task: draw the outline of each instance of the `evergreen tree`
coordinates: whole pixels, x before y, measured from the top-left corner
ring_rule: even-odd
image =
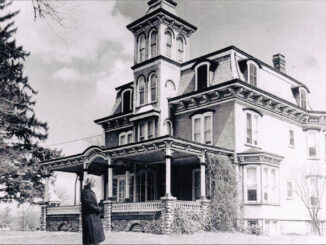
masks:
[[[49,150],[39,146],[39,141],[44,141],[47,137],[47,124],[38,120],[36,116],[33,108],[35,104],[33,97],[37,92],[30,85],[28,79],[23,72],[25,58],[30,54],[23,50],[22,46],[17,45],[14,37],[16,30],[13,19],[17,15],[19,11],[13,12],[7,11],[7,7],[12,3],[4,0],[0,0],[0,201],[5,202],[9,202],[15,200],[21,203],[25,202],[34,203],[36,197],[42,197],[43,189],[41,170],[39,162],[48,159],[52,153],[58,156],[58,152]]]

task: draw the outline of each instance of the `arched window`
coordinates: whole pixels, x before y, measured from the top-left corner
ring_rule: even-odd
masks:
[[[152,58],[156,56],[157,56],[157,31],[155,30],[153,30],[150,35],[150,57]]]
[[[171,57],[172,55],[172,35],[168,30],[165,34],[166,40],[166,55],[167,57]]]
[[[139,50],[138,48],[139,62],[141,62],[145,61],[145,52],[146,42],[145,35],[141,35],[139,38],[138,44]]]
[[[132,97],[131,99],[132,93],[130,89],[127,90],[125,90],[122,94],[122,111],[123,113],[127,113],[131,111],[132,109]]]
[[[173,136],[173,126],[171,121],[170,120],[166,120],[164,123],[164,131],[165,135]]]
[[[149,93],[150,91],[149,98],[149,102],[153,102],[157,100],[157,77],[155,73],[152,73],[149,78],[149,87],[150,85]]]
[[[182,38],[183,37],[179,37],[177,40],[178,52],[178,62],[183,62],[184,60],[184,42]]]
[[[207,88],[208,86],[209,73],[208,64],[206,63],[202,65],[201,65],[196,68],[196,90],[199,91]]]
[[[142,76],[141,76],[138,81],[138,104],[141,105],[145,104],[145,78]]]
[[[257,86],[257,66],[255,64],[251,63],[249,63],[248,74],[248,82],[250,85]]]
[[[176,89],[174,82],[172,80],[168,80],[165,85],[166,89],[166,94],[167,98],[169,98],[174,95],[174,93]]]
[[[307,108],[307,95],[305,90],[304,89],[300,89],[300,106],[305,109]]]
[[[307,131],[307,153],[309,158],[313,158],[317,157],[318,153],[318,131],[314,130],[309,130],[311,131]]]

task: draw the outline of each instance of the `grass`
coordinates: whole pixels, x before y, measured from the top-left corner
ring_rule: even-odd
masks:
[[[326,244],[326,236],[297,236],[293,235],[281,236],[260,236],[238,233],[215,233],[205,232],[188,235],[160,235],[141,233],[123,232],[106,233],[106,240],[102,244],[254,244]],[[33,232],[23,231],[0,231],[0,244],[81,244],[82,240],[81,237],[81,233],[63,232],[45,232],[37,231]]]

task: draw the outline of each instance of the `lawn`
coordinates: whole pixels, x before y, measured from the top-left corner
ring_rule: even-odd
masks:
[[[106,234],[106,241],[100,244],[253,244],[251,243],[261,244],[326,244],[326,236],[319,237],[317,236],[296,236],[292,235],[284,236],[258,236],[239,233],[212,233],[206,232],[189,235],[158,235],[142,233],[122,232],[115,232]],[[81,244],[81,233],[63,232],[43,232],[39,231],[33,232],[0,231],[0,244]]]

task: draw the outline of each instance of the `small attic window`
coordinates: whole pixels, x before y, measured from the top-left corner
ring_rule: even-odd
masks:
[[[305,90],[301,88],[300,89],[300,97],[299,102],[300,100],[299,105],[304,109],[308,108],[307,107],[307,94]]]
[[[257,85],[257,76],[258,70],[257,65],[251,62],[249,62],[248,65],[248,83],[251,85],[256,87]]]
[[[209,64],[210,63],[206,62],[197,66],[195,70],[196,74],[196,86],[195,90],[198,91],[200,91],[205,89],[208,87],[209,79]]]
[[[127,113],[131,111],[132,109],[132,100],[131,98],[132,94],[132,90],[130,89],[126,89],[126,90],[122,92],[122,111],[123,113]]]

